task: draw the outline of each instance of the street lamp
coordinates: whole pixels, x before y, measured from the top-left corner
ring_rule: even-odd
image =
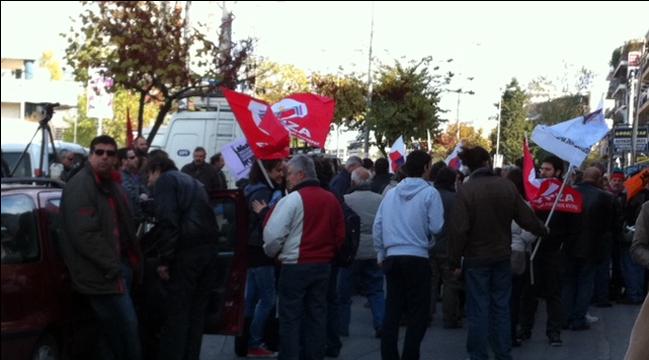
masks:
[[[460,110],[460,102],[461,96],[462,94],[475,95],[475,92],[471,90],[469,91],[463,91],[460,87],[460,89],[455,90],[452,92],[457,92],[458,96],[457,102],[456,121],[457,132],[456,136],[459,143],[460,140],[460,116],[459,118]]]
[[[501,163],[502,163],[501,156],[499,152],[500,139],[501,117],[501,109],[503,93],[499,91],[499,96],[500,94],[498,106],[497,127],[497,132],[496,155],[495,153],[493,164],[494,168],[499,166],[497,165]]]

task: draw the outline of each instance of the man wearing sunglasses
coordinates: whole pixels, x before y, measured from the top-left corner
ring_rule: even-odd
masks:
[[[102,135],[93,139],[90,145],[91,153],[86,164],[66,185],[63,191],[61,206],[65,236],[61,244],[63,256],[69,270],[73,285],[76,290],[87,297],[98,321],[98,329],[104,331],[100,340],[98,352],[110,359],[130,359],[139,360],[141,356],[137,319],[130,294],[133,275],[133,270],[139,264],[139,251],[136,245],[133,216],[126,202],[126,196],[114,171],[116,160],[116,144],[114,139],[106,135]]]

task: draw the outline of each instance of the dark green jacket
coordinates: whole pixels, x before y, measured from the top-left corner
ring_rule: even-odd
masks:
[[[123,256],[131,259],[133,265],[139,257],[137,247],[132,213],[128,206],[126,195],[118,181],[99,181],[88,163],[64,187],[61,205],[64,236],[61,245],[62,255],[70,273],[74,288],[82,294],[117,294],[125,292],[125,285],[120,269]],[[120,234],[127,249],[122,249],[116,233]],[[110,200],[112,196],[115,206],[111,207]]]

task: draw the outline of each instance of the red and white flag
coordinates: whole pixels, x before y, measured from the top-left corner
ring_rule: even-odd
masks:
[[[539,211],[550,211],[562,185],[562,180],[555,178],[548,178],[543,181],[539,189],[538,196],[529,202],[533,209]],[[580,192],[569,186],[565,186],[555,210],[556,212],[581,213],[583,208],[583,200]]]
[[[401,136],[395,140],[390,149],[389,158],[390,168],[390,172],[396,174],[401,166],[405,163],[406,152],[406,148],[405,144],[403,140],[403,136]]]
[[[523,165],[523,182],[526,196],[527,200],[535,199],[538,195],[539,191],[542,181],[536,177],[536,174],[533,157],[529,149],[528,144],[527,138],[525,138],[523,146],[523,152],[524,156]]]
[[[292,135],[299,138],[316,147],[324,148],[327,136],[330,130],[330,124],[334,116],[335,108],[335,100],[326,97],[308,93],[291,94],[271,106],[272,110],[276,117]]]
[[[290,153],[289,144],[290,143],[288,131],[278,120],[268,104],[264,101],[253,98],[247,95],[224,88],[221,88],[252,150],[256,158],[261,159],[280,159],[288,157]]]
[[[463,142],[459,142],[456,146],[452,152],[445,160],[446,165],[450,168],[454,170],[459,170],[462,164],[460,158],[459,159],[459,154],[462,149],[463,145]]]

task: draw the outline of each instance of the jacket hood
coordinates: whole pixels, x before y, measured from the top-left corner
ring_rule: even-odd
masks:
[[[410,200],[423,190],[431,186],[429,183],[421,178],[405,178],[396,186],[394,190],[398,196],[406,200]]]

